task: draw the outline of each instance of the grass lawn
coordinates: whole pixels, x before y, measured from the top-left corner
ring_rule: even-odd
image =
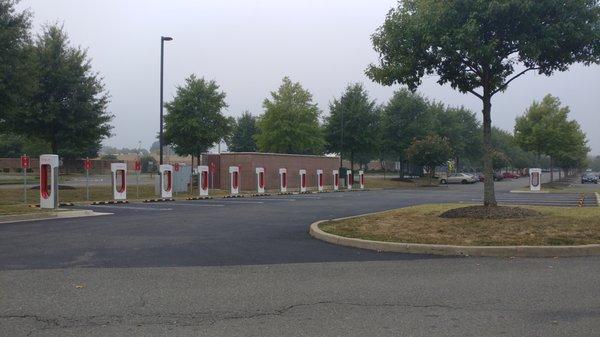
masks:
[[[86,202],[86,191],[85,187],[77,187],[73,189],[63,189],[59,190],[59,201],[64,202],[85,203],[95,201],[105,201],[112,200],[112,193],[111,186],[90,186],[90,200]],[[30,207],[23,202],[23,189],[19,188],[15,189],[3,189],[0,189],[0,215],[18,214],[44,212],[38,208]],[[134,201],[157,197],[154,193],[154,186],[148,185],[139,185],[139,198],[136,197],[136,186],[128,186],[128,201]],[[28,204],[39,204],[39,190],[30,189],[28,192]],[[189,196],[197,196],[198,192],[196,188],[193,195],[183,192],[174,195],[175,199],[184,199]],[[209,195],[217,197],[227,195],[227,191],[217,190],[211,190]]]
[[[551,182],[546,183],[542,183],[541,190],[550,193],[593,193],[595,192],[600,193],[600,184],[574,184],[567,182]],[[529,185],[524,187],[517,189],[523,191],[530,191]]]
[[[438,216],[449,209],[466,206],[463,204],[441,204],[437,205],[422,205],[393,210],[378,214],[337,221],[322,222],[319,227],[326,232],[342,236],[379,241],[477,246],[510,245],[574,245],[600,243],[600,207],[571,208],[544,206],[526,206],[541,213],[539,217],[512,219],[446,219]]]

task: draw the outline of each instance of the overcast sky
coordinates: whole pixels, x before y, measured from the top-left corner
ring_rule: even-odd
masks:
[[[175,39],[165,45],[165,101],[172,99],[176,86],[192,73],[216,81],[227,95],[228,108],[225,115],[238,116],[246,109],[255,115],[262,114],[262,100],[279,86],[284,75],[300,83],[310,91],[324,114],[328,114],[328,103],[342,92],[348,83],[362,82],[377,102],[384,103],[398,87],[384,87],[371,82],[363,73],[367,65],[378,58],[371,46],[370,36],[383,21],[388,10],[397,4],[394,0],[261,1],[241,0],[237,1],[131,0],[22,0],[20,7],[31,9],[34,14],[34,32],[39,32],[42,24],[57,22],[63,24],[73,44],[87,48],[95,71],[101,74],[111,95],[110,113],[115,114],[113,136],[105,144],[121,147],[135,147],[140,140],[143,147],[149,147],[158,131],[159,117],[159,87],[160,35],[168,35]],[[571,117],[577,120],[587,134],[593,154],[600,154],[600,66],[584,67],[576,64],[570,71],[547,77],[530,74],[514,82],[507,91],[494,97],[492,111],[493,125],[512,131],[516,115],[520,114],[535,100],[541,100],[546,93],[557,96],[571,108]],[[480,114],[481,102],[472,96],[459,93],[446,86],[439,86],[434,76],[425,80],[419,91],[427,97],[451,105],[463,105]]]

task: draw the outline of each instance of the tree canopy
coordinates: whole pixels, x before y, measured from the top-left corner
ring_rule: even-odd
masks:
[[[378,134],[377,130],[379,118],[375,101],[370,99],[366,91],[361,84],[356,83],[348,86],[339,99],[335,98],[330,104],[330,115],[326,118],[324,127],[325,133],[325,139],[327,143],[326,150],[330,152],[336,152],[349,159],[352,167],[356,159],[363,156],[368,157],[372,157],[376,154],[378,138]]]
[[[543,154],[551,157],[551,167],[555,162],[560,166],[564,168],[576,167],[584,162],[587,156],[588,150],[586,137],[577,122],[573,120],[568,120],[568,116],[570,109],[566,106],[562,106],[559,99],[550,95],[546,95],[541,102],[534,102],[523,115],[516,118],[515,129],[515,138],[518,144],[525,149],[536,152],[539,156]],[[553,179],[553,175],[551,171],[551,179]]]
[[[0,0],[0,131],[14,128],[16,117],[21,109],[25,109],[30,98],[31,91],[35,86],[32,69],[31,58],[31,41],[30,37],[31,15],[28,11],[17,12],[15,8],[16,0]]]
[[[257,146],[254,138],[257,131],[257,119],[247,111],[246,111],[232,123],[233,125],[231,134],[227,139],[227,144],[229,151],[236,152],[253,152],[257,151]]]
[[[92,72],[90,61],[85,51],[78,47],[70,47],[68,37],[61,26],[46,26],[35,42],[33,49],[33,58],[36,75],[36,86],[32,96],[30,106],[19,113],[18,118],[11,123],[15,132],[30,137],[41,138],[48,143],[52,152],[67,158],[96,156],[104,138],[110,136],[112,127],[109,123],[114,117],[107,112],[109,96],[98,74]]]
[[[321,154],[325,143],[323,134],[318,121],[320,113],[316,103],[312,102],[312,95],[299,84],[293,82],[286,76],[277,91],[271,92],[271,99],[267,98],[263,101],[264,113],[258,120],[258,132],[255,138],[259,151],[265,152],[303,154]]]
[[[429,134],[422,139],[414,139],[406,151],[406,157],[413,163],[417,165],[422,166],[427,170],[429,178],[429,184],[431,184],[433,175],[436,167],[446,162],[452,155],[452,150],[446,139],[436,134]]]
[[[424,137],[433,130],[435,123],[435,117],[427,100],[419,94],[404,89],[395,92],[383,109],[381,125],[382,129],[383,146],[390,152],[390,154],[401,160],[406,160],[405,153],[406,149],[410,146],[414,139],[420,139]]]
[[[482,100],[485,186],[484,191],[484,205],[496,206],[493,179],[493,149],[491,141],[491,99],[497,93],[505,90],[512,81],[531,70],[546,75],[565,70],[573,63],[580,62],[587,64],[600,62],[600,10],[597,0],[486,0],[464,1],[404,0],[388,13],[384,23],[372,37],[374,49],[379,53],[379,65],[370,65],[365,73],[374,80],[387,86],[396,83],[407,85],[412,91],[416,89],[425,75],[434,74],[438,76],[438,83],[447,84],[463,93],[470,93]]]
[[[173,146],[175,153],[185,156],[190,155],[198,158],[212,146],[226,137],[230,131],[230,122],[221,112],[227,105],[225,101],[226,94],[220,90],[215,81],[208,81],[203,78],[197,78],[193,73],[185,81],[185,85],[177,87],[176,94],[173,100],[165,104],[167,111],[165,118],[165,130],[164,135],[165,143]]]

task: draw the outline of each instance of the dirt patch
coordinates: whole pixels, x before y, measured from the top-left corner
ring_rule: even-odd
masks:
[[[451,209],[440,214],[440,217],[445,218],[460,218],[483,219],[505,219],[524,218],[542,216],[539,212],[531,209],[518,207],[498,206],[493,207],[481,206],[470,206]]]

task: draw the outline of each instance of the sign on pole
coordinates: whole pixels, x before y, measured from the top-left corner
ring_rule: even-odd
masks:
[[[21,167],[23,171],[24,175],[24,203],[27,204],[27,170],[29,169],[30,165],[30,161],[29,157],[25,154],[21,156]]]
[[[139,198],[139,180],[141,169],[141,162],[139,159],[135,161],[134,165],[134,169],[136,172],[136,198],[140,199]]]
[[[89,171],[91,170],[92,166],[91,160],[88,158],[87,157],[84,161],[84,169],[86,172],[86,200],[90,201],[89,200]]]

